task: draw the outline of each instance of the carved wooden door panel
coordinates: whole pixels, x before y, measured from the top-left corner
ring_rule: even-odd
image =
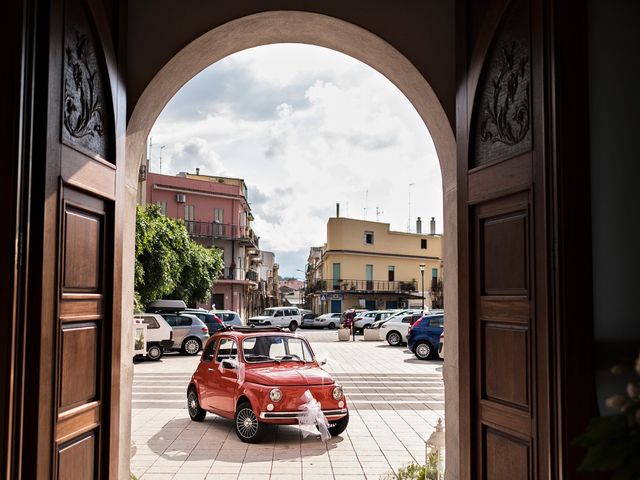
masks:
[[[463,478],[505,480],[548,478],[548,439],[549,433],[548,390],[546,250],[544,116],[540,22],[542,6],[534,0],[503,0],[492,2],[468,2],[464,26],[459,33],[462,39],[461,57],[464,64],[458,98],[458,128],[461,220],[460,241],[467,253],[461,276],[466,284],[468,303],[461,314],[461,325],[468,325],[468,364],[464,365],[461,378],[469,381],[469,410],[461,413],[461,423],[467,425],[470,441],[466,448],[470,462],[463,466]]]
[[[46,145],[41,171],[34,173],[34,184],[42,183],[42,190],[33,195],[34,212],[42,208],[42,224],[32,226],[32,259],[38,259],[41,251],[41,261],[30,266],[32,282],[31,293],[31,321],[40,327],[31,339],[36,352],[26,370],[22,478],[81,479],[116,477],[119,391],[120,312],[113,292],[119,288],[115,265],[118,260],[116,221],[119,171],[123,168],[118,141],[123,131],[122,96],[112,35],[116,28],[117,11],[107,2],[76,0],[55,0],[50,3],[50,10],[42,8],[41,23],[46,15],[49,27],[48,51],[36,53],[42,65],[48,65],[45,84],[42,79],[44,75],[36,76],[36,84],[41,86],[43,130],[36,130]],[[33,462],[25,459],[33,454]]]

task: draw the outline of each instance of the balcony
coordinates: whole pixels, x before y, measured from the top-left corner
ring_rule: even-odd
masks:
[[[359,293],[386,293],[409,294],[417,292],[417,281],[392,281],[370,280],[344,279],[326,279],[314,282],[308,289],[309,293],[332,292],[361,294]]]
[[[242,226],[231,224],[224,224],[212,222],[194,221],[185,221],[185,225],[189,235],[193,238],[213,240],[215,239],[230,240],[239,240],[244,244],[259,248],[259,238],[250,227]]]

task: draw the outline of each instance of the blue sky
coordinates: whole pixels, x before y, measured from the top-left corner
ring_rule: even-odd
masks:
[[[199,169],[203,174],[244,177],[249,189],[249,199],[255,218],[254,227],[263,249],[274,251],[283,276],[301,276],[310,247],[325,243],[327,219],[335,214],[335,203],[341,203],[341,215],[364,219],[375,220],[390,223],[393,230],[407,231],[410,216],[410,229],[415,232],[415,217],[422,216],[424,226],[433,215],[436,219],[438,233],[442,233],[442,181],[435,149],[426,127],[409,101],[388,79],[366,65],[348,56],[325,48],[295,44],[279,44],[258,47],[236,53],[207,68],[185,85],[168,104],[152,129],[151,171],[159,172],[159,146],[166,145],[162,152],[162,173],[169,174]],[[381,213],[376,218],[376,206]]]

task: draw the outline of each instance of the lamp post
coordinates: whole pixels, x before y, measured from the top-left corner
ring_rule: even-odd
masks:
[[[422,300],[422,310],[424,313],[425,307],[424,286],[424,280],[425,264],[421,263],[419,266],[420,271],[421,275],[421,290],[422,296],[421,294]]]

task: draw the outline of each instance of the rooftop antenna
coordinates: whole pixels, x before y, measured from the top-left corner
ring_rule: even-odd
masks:
[[[365,198],[364,213],[364,220],[367,220],[368,201],[368,188],[365,192]]]
[[[381,207],[376,206],[376,221],[379,222],[379,216],[384,213],[382,209],[379,208]]]
[[[407,232],[411,233],[411,187],[414,186],[414,183],[409,183],[408,186],[408,214]]]
[[[163,149],[168,145],[163,145],[160,147],[159,164],[159,172],[161,175],[162,171],[162,153]]]

